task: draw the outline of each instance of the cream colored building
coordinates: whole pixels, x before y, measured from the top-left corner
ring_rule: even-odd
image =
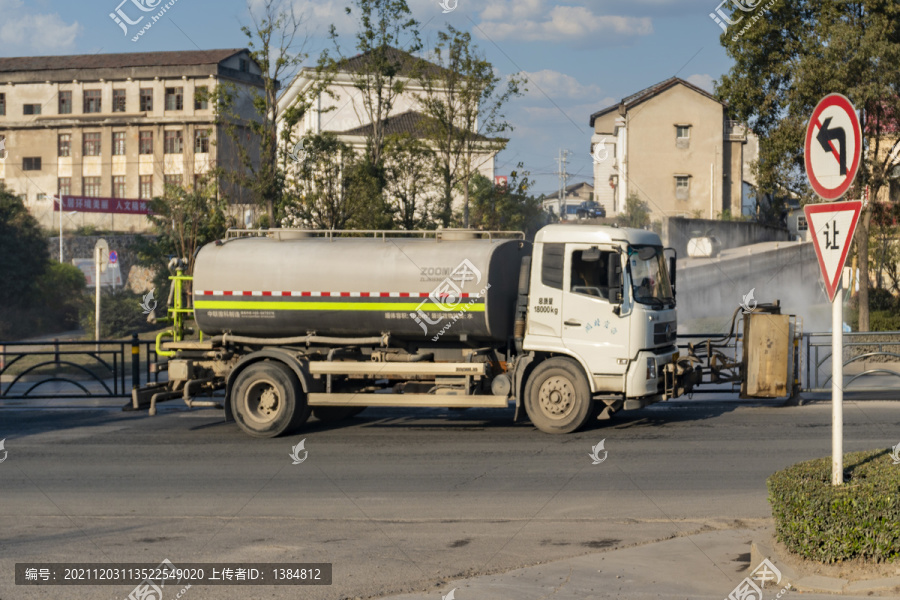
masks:
[[[58,212],[54,212],[52,197],[67,195],[145,201],[162,194],[166,182],[190,187],[198,177],[217,165],[235,161],[229,141],[215,121],[215,101],[200,98],[224,82],[233,83],[237,99],[234,111],[247,118],[253,115],[249,91],[263,86],[259,68],[246,49],[6,58],[0,58],[0,138],[4,138],[5,156],[0,155],[0,181],[22,198],[44,227],[59,228]],[[144,231],[151,225],[146,216],[84,212],[62,214],[65,230],[87,225],[123,231]]]
[[[627,97],[617,103],[591,115],[590,124],[594,131],[591,149],[594,156],[595,200],[606,207],[609,217],[621,213],[630,194],[635,194],[647,203],[653,219],[675,216],[717,218],[726,210],[740,215],[742,205],[743,147],[747,140],[746,129],[738,123],[727,119],[726,106],[707,92],[679,78],[671,78]]]

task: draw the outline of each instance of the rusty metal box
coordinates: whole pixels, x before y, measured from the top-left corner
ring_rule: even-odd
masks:
[[[753,312],[744,316],[744,327],[742,368],[744,375],[741,386],[741,398],[774,398],[788,396],[792,391],[794,356],[794,325],[791,315],[770,314]]]

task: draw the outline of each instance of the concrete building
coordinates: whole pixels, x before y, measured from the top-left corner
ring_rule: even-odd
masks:
[[[67,195],[144,202],[162,194],[165,183],[192,186],[198,176],[229,160],[231,144],[216,121],[215,102],[204,97],[222,83],[234,84],[236,102],[233,110],[245,118],[254,117],[248,91],[262,87],[261,71],[246,49],[222,50],[0,58],[0,135],[6,150],[0,161],[0,181],[21,197],[43,226],[54,229],[59,226],[51,197]],[[109,214],[79,211],[73,215],[67,206],[62,223],[65,230],[87,225],[123,231],[143,231],[151,222],[143,214]]]
[[[364,54],[345,59],[325,92],[314,93],[319,76],[314,68],[303,68],[278,99],[279,135],[283,129],[285,111],[300,100],[311,100],[312,107],[293,128],[290,139],[298,140],[307,135],[329,132],[335,133],[339,141],[348,144],[358,155],[365,150],[367,137],[372,136],[373,126],[367,116],[363,93],[356,85],[358,74],[368,57]],[[397,73],[393,83],[403,85],[403,91],[395,98],[387,120],[384,124],[386,135],[406,135],[419,139],[424,139],[428,117],[422,113],[422,105],[419,98],[426,92],[421,83],[415,79],[415,69],[426,68],[430,75],[439,79],[444,69],[436,64],[425,62],[401,50],[388,47],[384,57],[396,65]],[[494,181],[494,159],[506,140],[477,135],[478,151],[471,157],[473,170]],[[457,212],[461,209],[463,195],[455,192],[453,209]]]
[[[748,139],[744,126],[727,118],[726,106],[707,92],[681,79],[675,77],[640,91],[591,115],[590,124],[593,129],[591,150],[594,157],[595,200],[606,207],[610,216],[622,213],[629,194],[635,194],[647,203],[653,219],[672,216],[716,218],[724,211],[741,213],[743,188],[743,146]]]

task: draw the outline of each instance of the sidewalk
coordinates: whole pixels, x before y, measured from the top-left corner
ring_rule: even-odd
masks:
[[[565,600],[607,599],[647,600],[664,598],[694,600],[728,600],[730,594],[763,558],[769,558],[780,570],[782,564],[776,556],[760,556],[760,551],[773,552],[763,544],[752,544],[769,536],[769,530],[736,529],[716,531],[579,557],[494,575],[451,581],[432,592],[391,596],[384,600],[437,600],[455,588],[453,600],[537,600],[544,599]],[[898,597],[900,593],[900,568],[892,581],[866,582],[838,580],[795,573],[786,565],[779,584],[770,583],[763,589],[763,600],[773,600],[789,582],[793,587],[779,596],[819,600],[837,597],[826,590],[849,591],[842,598]]]

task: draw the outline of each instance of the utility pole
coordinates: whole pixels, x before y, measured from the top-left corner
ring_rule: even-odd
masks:
[[[566,191],[568,174],[566,169],[567,163],[567,157],[570,152],[567,150],[560,149],[557,160],[559,169],[558,173],[559,177],[559,186],[558,197],[560,205],[560,218],[563,220],[567,220],[568,216],[566,202]]]

